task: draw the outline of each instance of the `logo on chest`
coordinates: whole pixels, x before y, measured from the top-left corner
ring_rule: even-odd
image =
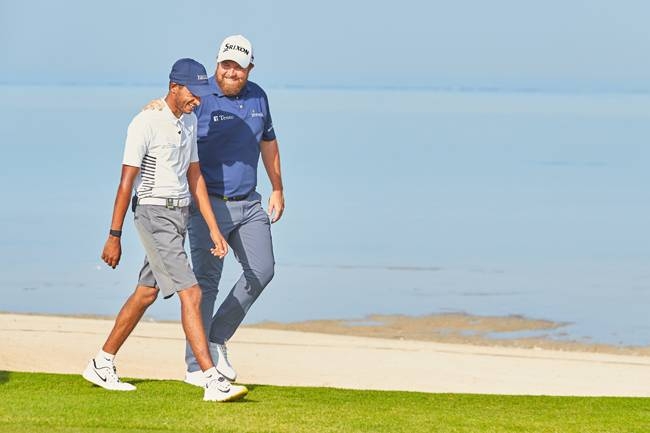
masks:
[[[215,122],[215,123],[229,120],[233,120],[235,117],[234,115],[230,115],[216,114],[217,115],[213,115],[213,122]]]

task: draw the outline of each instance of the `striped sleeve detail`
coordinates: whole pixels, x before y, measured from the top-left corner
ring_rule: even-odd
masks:
[[[156,166],[156,157],[147,154],[143,158],[141,166],[141,173],[142,183],[139,189],[138,193],[139,197],[143,198],[152,196],[152,191],[154,186]]]

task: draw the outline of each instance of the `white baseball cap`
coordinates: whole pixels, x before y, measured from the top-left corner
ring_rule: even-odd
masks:
[[[243,68],[247,68],[251,63],[252,65],[254,59],[252,46],[249,40],[247,40],[243,35],[233,35],[225,38],[220,46],[217,57],[217,62],[229,60],[235,61],[237,63]]]

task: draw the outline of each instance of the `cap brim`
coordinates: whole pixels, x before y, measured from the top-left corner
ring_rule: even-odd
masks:
[[[200,97],[209,95],[214,93],[213,89],[210,85],[206,83],[207,84],[187,85],[186,86],[191,93],[195,96]]]

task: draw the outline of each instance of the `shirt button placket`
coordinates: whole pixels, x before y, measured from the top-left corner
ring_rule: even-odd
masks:
[[[182,144],[183,136],[183,132],[184,128],[183,127],[183,123],[179,120],[177,120],[177,122],[176,126],[178,130],[178,144],[180,145]]]

